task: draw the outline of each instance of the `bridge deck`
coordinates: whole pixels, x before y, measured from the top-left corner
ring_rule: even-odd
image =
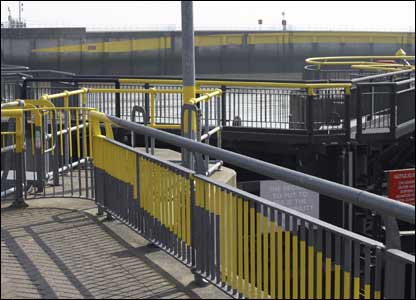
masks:
[[[228,297],[212,286],[198,288],[191,284],[193,276],[187,268],[166,254],[148,246],[146,241],[118,222],[104,222],[93,215],[97,210],[92,202],[85,200],[55,198],[29,201],[30,207],[26,209],[14,210],[5,208],[9,203],[2,202],[1,219],[1,298],[207,298],[221,298]]]

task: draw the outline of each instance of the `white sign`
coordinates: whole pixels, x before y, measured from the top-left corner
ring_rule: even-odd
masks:
[[[300,187],[278,180],[268,180],[260,182],[260,196],[268,200],[289,208],[293,209],[316,218],[319,218],[319,193]]]

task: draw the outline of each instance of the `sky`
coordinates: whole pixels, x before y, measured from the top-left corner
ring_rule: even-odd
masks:
[[[284,11],[289,29],[379,30],[388,31],[415,31],[415,1],[409,1],[194,1],[194,25],[196,29],[259,29],[258,20],[263,19],[262,29],[281,29],[282,12]],[[86,27],[92,29],[134,29],[180,29],[181,19],[180,1],[53,1],[21,1],[23,5],[22,19],[28,23],[29,27],[36,26],[71,26]],[[18,18],[18,1],[1,1],[1,22],[7,21],[9,6],[13,17]]]

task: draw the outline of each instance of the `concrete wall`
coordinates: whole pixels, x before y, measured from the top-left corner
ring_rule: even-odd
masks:
[[[39,69],[53,69],[83,74],[152,75],[181,75],[181,39],[180,32],[86,32],[84,28],[62,28],[56,29],[46,28],[44,29],[1,29],[1,63],[23,65]],[[196,74],[268,74],[302,72],[305,58],[319,56],[362,55],[393,55],[399,48],[403,48],[410,56],[415,54],[415,33],[358,32],[231,32],[195,32],[196,54]]]

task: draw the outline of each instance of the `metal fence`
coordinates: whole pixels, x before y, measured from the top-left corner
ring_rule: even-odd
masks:
[[[356,140],[362,140],[369,136],[384,134],[389,136],[394,139],[398,136],[414,131],[414,126],[415,106],[414,102],[415,94],[414,77],[400,81],[394,82],[377,82],[371,83],[367,82],[357,83],[357,88],[354,94],[356,105]]]
[[[15,145],[15,178],[14,183],[15,195],[22,198],[56,196],[94,199],[100,208],[126,224],[191,268],[195,273],[216,285],[234,297],[279,298],[317,297],[338,298],[380,298],[409,297],[414,294],[414,283],[391,276],[404,270],[404,275],[414,279],[414,257],[399,250],[392,250],[382,243],[337,227],[211,179],[177,164],[159,159],[113,140],[112,125],[120,126],[139,135],[146,135],[169,144],[187,149],[197,161],[201,155],[207,155],[237,166],[313,190],[327,196],[373,210],[414,224],[414,207],[338,184],[276,166],[244,156],[84,108],[86,101],[86,89],[47,96],[38,101],[36,110],[27,106],[36,102],[25,101],[24,108],[11,107],[2,110],[2,118],[14,119],[15,129],[2,130],[2,137],[14,136],[14,140],[3,142],[2,150]],[[41,158],[49,150],[59,158],[49,182],[43,176],[37,177],[41,170],[35,166],[32,171],[24,161],[34,153],[35,161],[40,150]],[[33,174],[33,187],[41,177],[44,190],[29,191],[26,187],[30,185],[29,173]],[[50,110],[45,104],[47,99],[54,101],[63,98],[64,106]],[[70,96],[80,96],[81,107],[69,107]],[[34,115],[25,119],[25,110]],[[105,133],[99,123],[104,123]],[[29,128],[32,121],[35,128]]]
[[[414,103],[412,96],[414,83],[414,71],[404,70],[354,79],[350,82],[332,83],[316,81],[290,82],[263,82],[198,80],[197,85],[201,94],[208,90],[222,89],[221,99],[199,106],[202,121],[206,130],[205,110],[208,110],[209,131],[218,126],[216,121],[220,116],[222,128],[241,131],[253,129],[263,130],[272,130],[304,136],[305,141],[311,142],[325,140],[329,142],[333,139],[339,142],[347,142],[352,139],[363,142],[377,135],[377,139],[390,139],[400,133],[406,133],[409,129],[401,130],[400,126],[414,118]],[[132,78],[96,78],[81,76],[76,78],[56,79],[27,79],[23,84],[23,94],[28,98],[40,97],[43,93],[58,92],[75,89],[81,86],[96,89],[143,90],[162,89],[170,92],[157,94],[152,98],[150,92],[139,92],[117,93],[117,91],[88,94],[87,105],[109,114],[129,120],[132,108],[136,106],[142,107],[149,115],[153,112],[155,122],[161,125],[180,125],[182,103],[181,80],[172,79]],[[397,98],[397,110],[391,110],[393,96]],[[394,111],[397,115],[396,122],[389,123]],[[396,90],[390,87],[398,85]],[[63,105],[57,102],[57,106]]]
[[[306,65],[303,70],[302,77],[305,80],[350,80],[370,76],[379,74],[382,72],[372,71],[367,71],[358,69],[346,68],[331,68],[319,67],[315,65]]]
[[[4,103],[12,101],[21,96],[20,94],[21,90],[20,85],[19,87],[19,82],[21,82],[21,78],[18,76],[13,75],[9,76],[6,76],[2,74],[1,79],[1,103]]]
[[[7,115],[7,122],[2,122],[1,135],[1,197],[4,198],[15,193],[17,185],[21,178],[15,178],[19,175],[16,171],[21,164],[23,163],[18,156],[16,149],[16,126],[19,121],[20,120],[12,115]]]
[[[96,200],[99,206],[188,266],[201,276],[235,297],[258,298],[379,298],[398,296],[409,297],[414,291],[414,285],[406,281],[399,282],[387,274],[387,270],[410,270],[407,275],[414,276],[414,257],[397,250],[392,251],[381,243],[329,224],[211,179],[175,164],[161,160],[103,136],[98,126],[91,125],[98,130],[93,132],[93,159],[96,183]],[[199,144],[167,133],[157,132],[147,127],[94,112],[91,117],[109,126],[112,122],[140,134],[150,135],[165,142],[171,142],[176,146],[185,147],[194,153],[208,154],[230,163],[269,175],[260,166],[254,167],[255,160],[241,155]],[[360,192],[362,203],[354,202],[362,206],[366,197],[378,197],[376,201],[369,200],[367,204],[379,211],[383,208],[381,197],[339,185],[331,188],[335,199],[347,201],[354,198],[353,193]],[[396,211],[391,207],[398,205],[407,211],[414,224],[414,208],[386,200],[391,212]],[[312,188],[306,181],[313,180],[311,176],[294,172],[292,176],[299,176],[298,184]],[[320,179],[315,179],[317,184],[311,189],[329,195],[324,186],[328,184]],[[277,178],[288,180],[289,176],[285,177],[282,172]],[[341,189],[349,190],[351,195],[347,196]],[[270,165],[270,170],[276,169],[276,175],[278,167]]]
[[[23,178],[16,179],[16,157],[13,131],[8,127],[13,128],[14,124],[9,122],[6,116],[2,123],[2,152],[6,153],[2,157],[2,197],[8,195],[13,196],[17,199],[23,198],[28,199],[39,197],[70,197],[88,198],[93,192],[92,187],[93,183],[88,151],[89,135],[88,115],[91,108],[87,105],[92,105],[108,109],[106,100],[117,92],[119,96],[132,94],[148,100],[149,111],[144,110],[144,118],[149,125],[156,128],[181,128],[180,124],[174,124],[165,117],[161,120],[160,116],[156,112],[161,109],[157,99],[167,95],[178,95],[183,90],[159,89],[119,89],[109,88],[109,84],[94,84],[93,87],[61,92],[61,87],[45,87],[45,82],[36,82],[36,87],[28,89],[31,96],[40,98],[34,100],[16,101],[2,104],[2,110],[8,111],[18,109],[22,104],[26,117],[25,130],[23,134],[25,138],[25,151],[22,158],[25,171]],[[204,122],[204,129],[200,130],[197,139],[209,143],[211,136],[217,134],[217,146],[221,147],[221,129],[219,115],[211,117],[215,122],[216,127],[205,121],[211,119],[209,100],[217,102],[221,90],[196,99],[205,99],[203,116],[197,107],[193,105],[199,126]],[[209,156],[205,156],[204,170],[209,173],[217,169],[223,163],[210,160]],[[16,193],[16,185],[22,185],[24,189]],[[51,90],[60,92],[49,95],[44,93]],[[151,151],[153,155],[155,143],[151,143]],[[219,102],[216,107],[220,107]]]
[[[222,93],[221,99],[211,101],[206,105],[199,105],[202,120],[207,116],[204,110],[208,110],[209,126],[215,128],[219,115],[222,128],[258,129],[288,130],[308,136],[316,134],[333,134],[342,135],[349,138],[349,130],[348,126],[351,113],[346,114],[350,101],[345,101],[349,95],[350,83],[304,82],[262,82],[198,80],[197,85],[197,97],[213,89],[221,89]],[[26,80],[23,87],[26,98],[39,97],[46,92],[59,92],[83,87],[92,88],[110,88],[122,90],[157,90],[162,89],[171,91],[157,95],[152,100],[150,93],[134,92],[125,93],[109,92],[89,94],[87,101],[88,105],[106,113],[129,120],[132,108],[136,106],[142,107],[149,113],[152,107],[150,102],[153,101],[154,113],[155,120],[160,124],[179,125],[181,120],[182,97],[180,80],[172,79],[116,78],[92,78],[81,76],[76,78],[58,79],[30,79]],[[50,87],[44,87],[49,83]]]
[[[88,125],[87,120],[90,109],[83,107],[68,107],[56,108],[52,103],[45,100],[26,100],[22,109],[26,116],[23,117],[24,125],[23,133],[25,150],[21,155],[16,150],[16,146],[6,134],[3,138],[3,129],[7,132],[7,128],[2,128],[2,198],[26,199],[52,197],[65,197],[90,198],[92,193],[92,170],[89,165],[88,148]],[[9,114],[18,110],[20,106],[10,102],[7,108],[2,105],[2,126],[13,127],[14,123],[10,124],[10,120],[6,123]],[[21,158],[24,172],[21,178],[16,178],[18,164],[14,162],[17,158]],[[22,190],[16,191],[17,186],[23,186]]]

